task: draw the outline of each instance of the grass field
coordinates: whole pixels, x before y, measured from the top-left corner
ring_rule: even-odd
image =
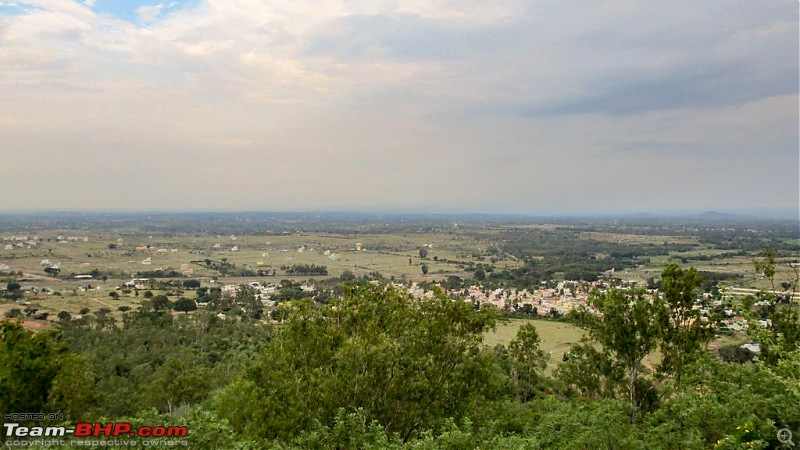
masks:
[[[524,323],[532,323],[536,328],[541,340],[541,348],[550,355],[547,371],[551,372],[562,360],[563,355],[569,350],[571,346],[579,341],[584,334],[583,330],[569,323],[542,320],[511,319],[498,322],[496,330],[488,332],[484,335],[484,344],[490,347],[500,344],[507,344],[516,337],[517,331]]]
[[[743,276],[739,278],[721,281],[719,286],[740,287],[758,289],[771,289],[769,281],[755,271],[752,257],[746,256],[732,256],[711,261],[691,260],[691,256],[712,255],[720,251],[709,250],[705,252],[675,252],[667,256],[659,256],[651,257],[650,263],[642,267],[627,269],[614,274],[624,280],[643,283],[650,277],[659,278],[662,270],[671,263],[677,263],[683,267],[694,267],[699,271],[723,273]],[[781,258],[776,261],[776,273],[775,280],[778,287],[781,282],[794,278],[794,274],[789,266],[791,258]],[[688,257],[689,259],[685,264],[675,258]]]
[[[535,326],[540,337],[540,347],[551,356],[546,371],[550,374],[562,360],[563,355],[569,350],[572,345],[580,341],[585,332],[571,323],[542,320],[510,319],[498,322],[496,330],[484,333],[484,344],[491,347],[501,344],[505,345],[515,338],[517,331],[523,324],[530,323]],[[743,344],[746,340],[746,336],[742,334],[738,334],[731,336],[720,336],[713,340],[713,344],[720,346],[734,344]],[[662,357],[657,349],[645,358],[644,364],[652,368]]]
[[[39,294],[29,298],[30,304],[53,314],[63,310],[75,313],[85,307],[90,309],[109,308],[116,314],[120,306],[137,307],[142,298],[122,295],[118,300],[108,296],[111,291],[140,272],[169,269],[181,272],[192,278],[218,278],[221,272],[206,267],[204,260],[220,261],[225,260],[240,269],[275,271],[275,276],[220,277],[226,283],[239,283],[255,280],[278,284],[283,278],[298,281],[327,278],[323,276],[288,276],[280,267],[304,264],[327,266],[328,277],[338,277],[347,270],[359,276],[377,272],[388,278],[413,281],[440,280],[451,274],[466,278],[473,276],[459,263],[492,264],[496,270],[523,265],[515,257],[497,252],[502,233],[514,228],[554,230],[559,226],[552,224],[523,225],[462,228],[433,232],[422,231],[385,233],[373,230],[368,233],[292,232],[268,235],[159,234],[130,229],[57,229],[20,232],[15,235],[37,236],[38,245],[32,248],[0,248],[0,264],[25,275],[19,280],[25,289],[45,287],[57,291],[62,295]],[[659,278],[663,268],[684,258],[683,267],[693,266],[702,271],[741,274],[742,278],[722,281],[720,285],[769,290],[769,282],[754,272],[752,257],[723,255],[720,259],[702,261],[695,258],[736,252],[732,250],[718,250],[701,246],[685,252],[672,252],[668,255],[650,257],[650,263],[616,272],[615,276],[625,281],[636,281],[642,287],[648,278]],[[582,232],[580,239],[628,244],[697,243],[697,237],[596,232]],[[579,331],[567,324],[536,322],[546,348],[557,360],[580,336]],[[487,342],[506,342],[513,337],[518,326],[513,322],[499,324],[497,331],[487,337]],[[42,263],[46,259],[60,267],[60,280],[46,277]],[[777,284],[791,277],[787,264],[790,258],[784,258],[778,265]],[[76,280],[71,276],[89,273],[96,269],[109,277],[107,281],[98,279]],[[420,258],[420,248],[427,250],[427,259]],[[0,238],[9,238],[16,233],[3,232]],[[428,265],[428,275],[422,275],[422,264]],[[87,238],[67,241],[70,236]],[[532,259],[543,257],[531,254]]]
[[[215,271],[206,269],[200,261],[207,259],[218,261],[224,258],[238,267],[255,269],[262,268],[277,269],[277,275],[284,275],[279,267],[297,264],[327,265],[329,276],[337,276],[346,271],[351,271],[357,275],[376,271],[388,277],[393,275],[398,278],[423,279],[421,267],[425,263],[429,268],[428,279],[440,278],[447,274],[466,275],[465,271],[457,266],[457,261],[476,262],[471,254],[483,252],[489,246],[466,235],[450,233],[379,234],[339,235],[325,233],[295,234],[276,236],[164,236],[137,234],[84,234],[90,241],[58,243],[57,237],[76,234],[56,230],[40,234],[40,245],[30,249],[0,250],[0,263],[7,265],[13,270],[35,275],[44,275],[42,261],[46,259],[60,267],[62,277],[66,274],[84,274],[96,269],[120,274],[117,278],[124,278],[137,272],[160,269],[190,270],[192,276],[217,276]],[[499,268],[521,265],[517,261],[503,259],[495,265]],[[429,252],[426,259],[419,258],[419,248],[424,248]]]

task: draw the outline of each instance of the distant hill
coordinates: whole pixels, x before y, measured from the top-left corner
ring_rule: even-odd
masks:
[[[742,219],[747,217],[742,215],[725,213],[712,210],[690,216],[699,219],[720,220]]]

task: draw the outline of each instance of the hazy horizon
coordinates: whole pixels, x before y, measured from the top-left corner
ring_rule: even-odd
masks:
[[[0,211],[322,211],[560,215],[681,214],[715,211],[737,214],[759,211],[796,216],[800,202],[800,107],[798,89],[800,19],[797,2],[765,1],[654,2],[453,1],[411,2],[331,0],[317,3],[201,0],[167,2],[131,0],[0,0]]]
[[[382,208],[342,209],[286,209],[282,210],[192,209],[80,209],[6,209],[0,208],[0,216],[20,214],[35,216],[83,214],[90,215],[143,215],[147,214],[162,215],[209,214],[234,215],[260,215],[264,214],[291,215],[400,216],[467,217],[471,216],[482,217],[515,217],[535,219],[630,218],[646,218],[650,217],[659,219],[702,218],[714,219],[719,218],[767,220],[787,220],[800,222],[800,210],[784,209],[741,210],[726,211],[708,210],[704,211],[692,210],[652,211],[592,211],[532,212],[494,211],[496,212],[445,210],[434,208],[419,208],[397,209]]]

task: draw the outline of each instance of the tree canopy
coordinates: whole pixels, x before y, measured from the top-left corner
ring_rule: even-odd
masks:
[[[367,421],[375,420],[384,425],[387,431],[407,439],[426,427],[439,425],[447,418],[462,418],[470,408],[483,398],[491,367],[479,351],[483,332],[494,325],[495,315],[489,312],[476,313],[471,303],[454,301],[441,293],[428,300],[421,301],[385,285],[368,285],[349,289],[343,298],[320,307],[307,302],[298,303],[291,311],[288,319],[266,347],[258,363],[226,391],[220,404],[221,413],[234,425],[244,427],[250,435],[288,438],[311,426],[314,422],[329,423],[341,408],[350,411],[360,410]]]

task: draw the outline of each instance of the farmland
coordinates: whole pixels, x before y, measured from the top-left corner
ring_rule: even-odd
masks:
[[[322,280],[351,276],[357,278],[378,276],[401,283],[423,283],[451,279],[493,287],[534,288],[548,280],[607,277],[643,287],[657,279],[664,267],[673,262],[719,277],[719,286],[770,289],[769,282],[755,273],[752,262],[764,248],[778,251],[777,280],[788,279],[792,274],[789,262],[796,260],[800,245],[795,224],[745,221],[694,223],[654,221],[550,220],[514,217],[453,217],[260,215],[254,214],[200,216],[166,215],[133,215],[123,220],[105,216],[0,216],[0,280],[20,282],[28,292],[26,301],[53,316],[62,310],[75,314],[84,309],[107,308],[118,316],[120,307],[138,308],[142,299],[136,290],[125,290],[122,284],[136,277],[166,280],[200,279],[205,287],[254,281],[277,285],[283,280],[314,284]],[[162,291],[172,301],[182,296],[194,297],[194,291],[177,288]],[[322,271],[300,274],[291,268],[316,267]]]

